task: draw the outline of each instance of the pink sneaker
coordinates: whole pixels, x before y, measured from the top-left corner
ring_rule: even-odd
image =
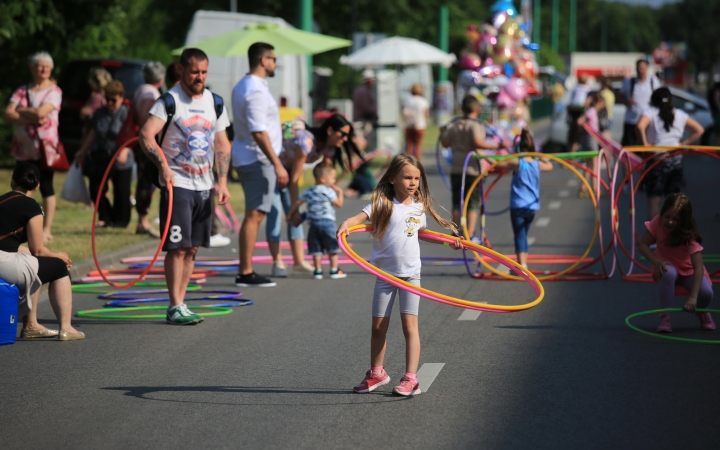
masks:
[[[365,377],[361,383],[357,385],[353,388],[354,392],[359,393],[367,393],[371,392],[377,388],[384,385],[388,384],[391,380],[389,376],[383,368],[382,374],[376,374],[371,371],[373,370],[368,370]]]
[[[705,330],[715,330],[716,328],[714,322],[710,313],[708,312],[701,313],[696,313],[701,322],[700,329]]]
[[[397,395],[406,396],[410,396],[417,395],[421,394],[420,386],[418,381],[416,379],[414,382],[405,376],[403,376],[399,385],[394,388],[392,392]]]
[[[670,314],[665,313],[661,313],[663,314],[660,314],[660,323],[657,329],[658,334],[659,333],[671,333],[672,331],[672,327],[671,318]]]

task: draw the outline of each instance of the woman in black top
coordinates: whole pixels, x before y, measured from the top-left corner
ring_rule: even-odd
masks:
[[[66,253],[55,253],[46,248],[43,243],[43,212],[40,206],[32,197],[39,185],[40,174],[38,168],[30,163],[23,162],[18,164],[13,173],[11,185],[12,191],[0,197],[0,279],[17,286],[21,292],[20,313],[23,317],[23,328],[20,337],[26,339],[58,336],[59,341],[84,339],[84,334],[71,327],[72,303],[71,283],[68,270],[72,262]],[[49,283],[49,296],[51,304],[59,323],[59,331],[47,329],[37,322],[37,305],[40,285]],[[19,247],[27,242],[29,247]]]
[[[75,157],[78,162],[83,166],[85,175],[89,177],[91,199],[96,200],[102,178],[112,157],[116,152],[120,153],[113,166],[109,179],[113,184],[113,201],[112,206],[106,196],[108,187],[106,183],[98,208],[98,226],[110,226],[124,228],[129,224],[131,216],[131,181],[134,162],[133,152],[128,148],[117,149],[116,139],[130,111],[129,105],[123,103],[125,93],[123,85],[120,81],[115,80],[104,86],[106,105],[97,110],[92,117],[92,129],[85,138]]]

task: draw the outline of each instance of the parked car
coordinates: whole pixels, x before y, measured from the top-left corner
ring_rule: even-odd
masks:
[[[709,145],[711,135],[714,131],[714,121],[707,100],[681,89],[669,87],[673,97],[673,106],[686,112],[706,129],[701,139],[701,145]],[[550,129],[549,145],[556,150],[567,151],[567,138],[569,126],[567,122],[567,105],[569,104],[571,92],[567,91],[555,106]],[[617,142],[621,142],[623,131],[623,123],[627,106],[616,103],[613,108],[613,126],[611,130],[612,139]]]
[[[59,114],[59,135],[70,157],[80,146],[82,137],[83,123],[80,119],[79,114],[80,110],[85,104],[90,95],[91,91],[88,81],[89,70],[93,67],[103,67],[111,74],[113,78],[122,82],[124,86],[127,98],[132,99],[137,88],[144,83],[144,79],[142,70],[146,62],[142,60],[116,59],[81,59],[68,62],[61,70],[58,84],[63,92],[62,108]]]

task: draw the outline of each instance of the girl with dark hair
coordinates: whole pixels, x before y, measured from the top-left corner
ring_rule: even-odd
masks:
[[[280,248],[280,235],[281,225],[280,208],[287,214],[299,197],[299,180],[303,172],[305,164],[312,163],[322,159],[321,163],[350,167],[353,154],[361,158],[360,150],[365,148],[365,140],[355,135],[353,128],[349,121],[339,114],[334,114],[323,122],[318,128],[307,128],[302,121],[286,122],[284,126],[283,148],[279,158],[290,176],[288,186],[284,188],[277,188],[271,211],[267,214],[266,231],[270,252],[273,257],[273,276],[282,277],[287,275]],[[294,261],[294,271],[313,273],[315,268],[304,260],[304,237],[299,214],[295,214],[289,219],[288,237]]]
[[[682,146],[692,144],[702,136],[704,129],[700,124],[683,111],[673,107],[672,95],[669,89],[665,87],[661,87],[653,92],[650,103],[651,107],[644,111],[637,125],[643,145],[670,146]],[[682,155],[678,153],[665,159],[648,173],[644,180],[648,209],[648,220],[652,219],[659,213],[662,197],[681,191],[684,176],[683,172]],[[690,132],[686,139],[681,139],[686,129]],[[649,160],[648,165],[652,164],[655,160]]]
[[[456,225],[438,215],[433,205],[434,201],[429,191],[425,169],[416,157],[404,154],[395,156],[373,193],[372,201],[358,214],[345,220],[337,230],[337,238],[348,232],[349,227],[371,221],[373,229],[373,264],[388,273],[419,286],[421,265],[418,231],[427,228],[426,212],[441,226],[457,233]],[[399,297],[402,327],[406,342],[406,372],[392,392],[397,395],[408,396],[420,394],[421,390],[416,375],[418,368],[421,348],[418,327],[419,296],[397,288],[377,278],[374,290],[372,311],[371,366],[362,382],[353,388],[356,393],[368,393],[391,381],[383,366],[386,344],[386,337],[395,296]],[[455,240],[455,249],[460,248],[460,242]]]
[[[606,110],[605,99],[596,92],[593,92],[588,95],[586,102],[586,108],[583,114],[577,121],[580,126],[587,123],[589,127],[600,132],[599,118],[600,112]],[[580,150],[585,151],[598,151],[598,142],[582,127],[580,141]],[[587,159],[587,166],[592,172],[596,172],[598,157]],[[584,184],[582,184],[578,192],[578,197],[583,198],[589,197],[590,193]],[[592,178],[589,173],[585,173],[585,177],[591,182]]]
[[[510,198],[510,212],[511,222],[514,234],[515,250],[518,263],[527,269],[528,248],[528,233],[536,213],[540,208],[540,171],[551,171],[553,167],[552,163],[545,158],[523,157],[500,162],[496,167],[500,169],[513,171]],[[529,129],[525,128],[521,131],[519,149],[521,153],[535,153],[536,149],[532,135]]]
[[[43,243],[43,210],[32,197],[39,185],[40,173],[37,167],[31,162],[21,162],[14,170],[11,183],[12,191],[0,197],[0,278],[8,283],[15,284],[21,292],[19,307],[19,315],[23,316],[23,326],[20,339],[56,337],[61,341],[78,340],[84,339],[84,334],[71,327],[72,303],[71,283],[68,270],[72,262],[66,253],[55,253],[46,248]],[[51,304],[59,323],[59,331],[47,329],[37,322],[37,308],[40,285],[50,283],[48,292]],[[28,243],[28,247],[20,247],[23,243]]]
[[[690,295],[683,308],[689,312],[696,312],[696,308],[707,309],[713,297],[713,290],[709,275],[703,264],[702,253],[702,238],[693,215],[692,206],[689,198],[682,194],[672,194],[667,197],[658,216],[645,223],[647,229],[639,242],[639,249],[646,258],[653,263],[653,278],[659,285],[659,295],[662,309],[669,308],[675,295],[675,286],[681,286],[688,291]],[[709,312],[696,313],[700,321],[700,328],[704,330],[715,330],[715,325]],[[670,314],[662,313],[658,332],[672,332]],[[653,243],[657,245],[654,254],[650,247]]]

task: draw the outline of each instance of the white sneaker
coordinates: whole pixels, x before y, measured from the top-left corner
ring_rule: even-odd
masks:
[[[286,267],[284,263],[285,262],[280,261],[273,263],[272,271],[272,275],[270,276],[277,278],[285,278],[288,276]]]
[[[223,236],[223,235],[219,233],[210,237],[210,248],[223,247],[231,244],[231,240],[229,237]]]
[[[309,274],[314,273],[315,269],[313,265],[306,261],[301,261],[303,262],[299,265],[294,265],[293,267],[293,271],[294,273],[305,274]]]

